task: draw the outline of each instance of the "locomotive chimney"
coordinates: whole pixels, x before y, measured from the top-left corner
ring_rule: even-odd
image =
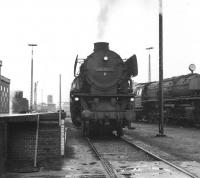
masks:
[[[98,43],[94,43],[94,52],[96,52],[100,50],[109,50],[109,43],[103,42],[96,42]]]

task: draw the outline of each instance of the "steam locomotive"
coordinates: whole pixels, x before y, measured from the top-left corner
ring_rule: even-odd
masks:
[[[183,125],[195,125],[200,124],[200,74],[194,73],[190,73],[192,74],[183,75],[175,77],[169,78],[163,80],[163,85],[164,107],[164,119],[165,123],[169,123]],[[134,106],[136,114],[136,120],[141,120],[153,123],[157,122],[159,117],[159,101],[158,103],[159,95],[158,97],[159,91],[159,84],[156,80],[156,82],[142,83],[137,84],[134,92],[135,98],[134,102]]]
[[[28,101],[27,99],[23,97],[23,91],[15,91],[14,96],[12,98],[12,112],[15,113],[25,113],[29,112],[28,107]]]
[[[70,97],[70,109],[72,121],[74,125],[82,128],[82,132],[85,137],[91,134],[105,134],[106,131],[111,132],[115,130],[118,136],[123,135],[123,127],[129,124],[134,117],[134,111],[132,107],[131,100],[133,100],[132,83],[131,77],[136,76],[138,72],[136,55],[134,55],[127,60],[123,60],[118,54],[113,51],[109,50],[109,44],[105,42],[99,42],[94,44],[94,52],[85,59],[78,59],[77,55],[74,66],[74,74],[75,78],[71,84]],[[77,64],[80,64],[79,73],[80,74],[76,74]]]

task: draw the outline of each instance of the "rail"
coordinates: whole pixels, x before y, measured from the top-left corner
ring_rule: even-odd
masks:
[[[101,162],[101,163],[106,171],[110,177],[111,178],[117,178],[117,176],[114,171],[111,165],[107,160],[103,158],[101,154],[99,153],[94,145],[88,137],[86,139],[88,142],[90,146],[98,158]]]
[[[183,173],[193,178],[200,178],[198,177],[197,176],[193,174],[188,171],[187,171],[180,167],[162,158],[157,155],[156,155],[136,144],[131,142],[124,136],[120,138],[122,139],[122,140],[127,143],[131,145],[132,146],[136,147],[137,149],[141,150],[146,153],[150,156],[159,161],[161,161],[167,164],[168,165],[169,165],[174,168]]]

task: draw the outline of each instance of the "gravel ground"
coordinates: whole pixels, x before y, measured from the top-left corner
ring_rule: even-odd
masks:
[[[109,160],[116,161],[136,161],[134,162],[141,161],[156,161],[148,155],[142,151],[135,148],[131,146],[123,141],[118,139],[118,138],[109,137],[107,138],[91,140],[100,154],[105,158]]]
[[[191,128],[175,127],[169,126],[164,128],[164,132],[166,136],[167,137],[155,137],[158,133],[158,127],[157,125],[149,124],[145,124],[135,123],[134,125],[135,129],[131,130],[125,129],[125,133],[135,139],[141,140],[146,143],[150,145],[158,148],[176,157],[177,160],[188,161],[195,161],[200,162],[200,130],[195,128]]]
[[[159,161],[151,157],[142,151],[134,147],[115,137],[106,137],[101,139],[97,138],[92,140],[93,143],[96,148],[101,155],[108,161],[109,161],[116,173],[118,177],[123,178],[137,177],[152,178],[158,178],[163,177],[167,178],[171,177],[173,178],[178,177],[176,178],[190,177],[180,172],[168,165],[161,161]],[[151,151],[153,150],[156,155],[159,153],[159,155],[165,156],[166,158],[170,158],[170,160],[177,161],[176,157],[170,156],[169,155],[169,154],[153,149],[146,144],[142,143],[141,141],[137,141],[137,144],[140,144],[140,146],[144,147]],[[129,138],[130,139],[134,142],[135,142],[135,138],[134,140],[130,135]],[[192,172],[196,174],[197,176],[197,174],[196,170]]]

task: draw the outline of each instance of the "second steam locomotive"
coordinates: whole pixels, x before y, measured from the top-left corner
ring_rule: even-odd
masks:
[[[164,105],[164,119],[165,123],[168,123],[182,125],[200,125],[200,74],[194,73],[190,73],[192,74],[183,75],[175,77],[164,79],[163,83]],[[159,118],[159,84],[156,80],[155,82],[141,83],[137,84],[134,92],[135,94],[134,106],[136,114],[136,120],[140,120],[146,121],[152,123],[157,122]]]
[[[132,77],[136,76],[138,72],[136,55],[134,55],[127,60],[123,60],[118,54],[113,51],[109,50],[109,44],[104,42],[94,43],[94,52],[85,59],[80,60],[77,56],[74,67],[74,72],[75,78],[72,83],[71,87],[70,96],[70,110],[73,123],[77,126],[81,126],[83,135],[89,135],[92,133],[100,133],[104,130],[111,132],[115,130],[119,136],[123,134],[123,127],[129,124],[134,117],[134,111],[132,107],[133,93],[131,76]],[[81,62],[80,69],[78,76],[76,73],[77,64]]]

